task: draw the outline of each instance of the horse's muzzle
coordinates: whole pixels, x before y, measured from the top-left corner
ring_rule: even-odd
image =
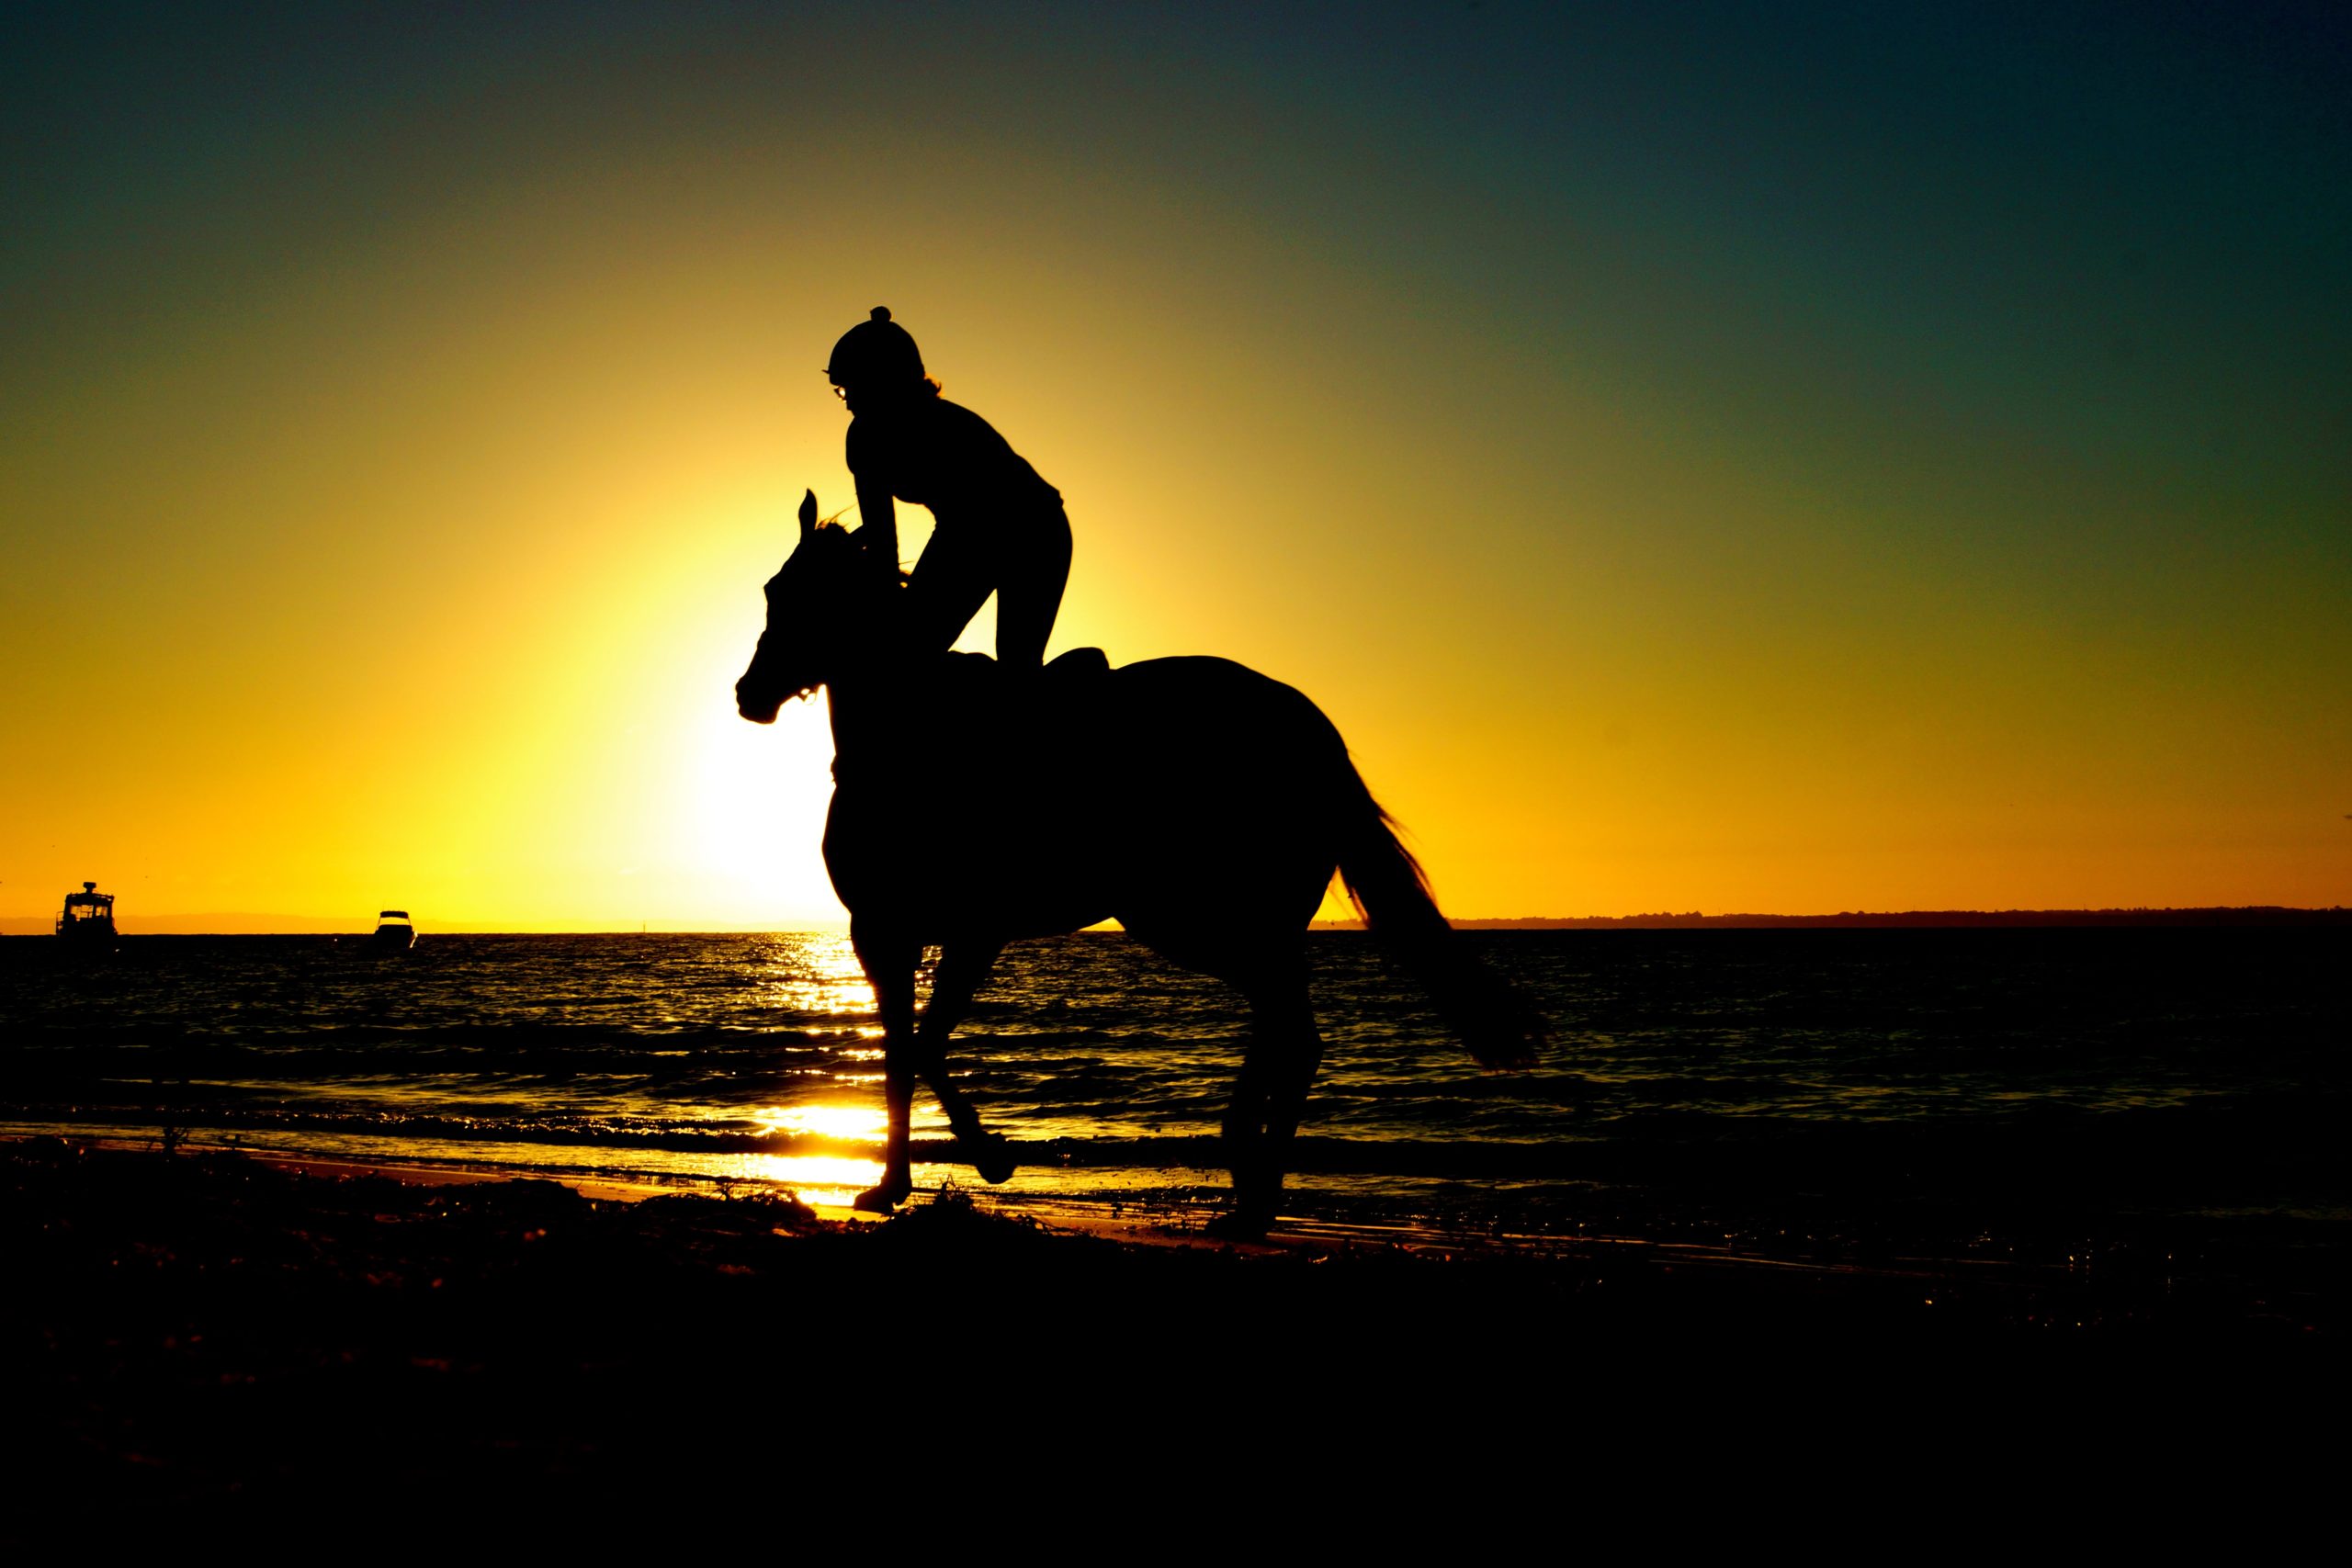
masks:
[[[743,682],[740,682],[736,689],[739,716],[753,723],[764,725],[774,723],[777,717],[782,705],[781,698],[758,695],[746,692]]]

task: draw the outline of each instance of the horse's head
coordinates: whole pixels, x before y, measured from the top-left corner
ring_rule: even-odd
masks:
[[[807,696],[831,678],[861,604],[868,574],[863,570],[860,546],[849,531],[829,522],[820,525],[814,492],[808,492],[798,508],[799,535],[791,555],[763,587],[768,615],[751,663],[735,686],[740,715],[753,723],[772,723],[786,697]]]

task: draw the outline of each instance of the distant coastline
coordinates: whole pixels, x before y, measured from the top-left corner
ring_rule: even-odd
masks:
[[[2253,906],[2165,908],[1853,911],[1811,915],[1740,913],[1663,912],[1627,916],[1532,917],[1453,919],[1456,930],[1479,931],[1765,929],[1868,929],[2219,927],[2295,928],[2352,926],[2352,908]],[[365,938],[369,928],[363,923],[314,917],[225,914],[158,917],[127,925],[123,935],[330,935]],[[434,934],[515,935],[639,934],[618,928],[514,927],[481,922],[454,922],[431,926]],[[760,933],[841,928],[695,927],[684,922],[655,922],[654,931],[671,934],[708,934],[723,931]],[[0,917],[0,936],[50,935],[52,917]],[[1314,931],[1361,931],[1361,919],[1312,921]]]
[[[2304,908],[2255,906],[2166,908],[1858,911],[1815,915],[1659,913],[1616,917],[1481,919],[1454,919],[1452,923],[1461,930],[1600,930],[2133,927],[2287,927],[2352,926],[2352,908]],[[1315,930],[1362,930],[1362,920],[1315,920]]]

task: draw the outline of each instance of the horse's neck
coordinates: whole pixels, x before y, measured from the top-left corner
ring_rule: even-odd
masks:
[[[878,658],[859,662],[828,683],[828,706],[837,761],[854,761],[894,749],[919,728],[918,683],[904,660]]]
[[[864,750],[880,715],[887,711],[878,700],[872,685],[861,677],[852,676],[830,681],[827,687],[828,709],[836,758],[854,757]]]
[[[899,590],[887,593],[874,592],[849,622],[852,630],[836,649],[836,670],[827,683],[829,711],[837,764],[844,758],[854,760],[881,749],[909,728],[916,683],[902,648],[904,600]],[[846,592],[873,585],[851,580],[841,586]]]

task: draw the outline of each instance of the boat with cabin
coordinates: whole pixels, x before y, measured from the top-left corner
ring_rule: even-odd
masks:
[[[118,934],[114,918],[115,895],[96,892],[95,881],[85,881],[82,892],[66,894],[55,931],[57,936],[80,943],[113,944]]]
[[[370,939],[371,948],[385,951],[406,951],[414,944],[416,934],[408,911],[394,909],[379,911],[379,923]]]

